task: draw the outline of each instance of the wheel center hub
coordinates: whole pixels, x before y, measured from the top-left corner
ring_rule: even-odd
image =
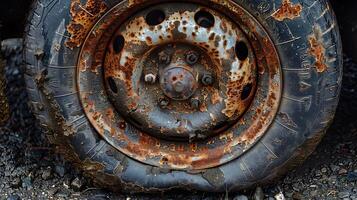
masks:
[[[189,69],[189,68],[182,65],[173,64],[166,69],[164,70],[163,75],[160,80],[160,84],[163,91],[165,95],[172,99],[177,100],[186,100],[190,98],[195,92],[198,86],[197,81],[194,76],[192,70]]]

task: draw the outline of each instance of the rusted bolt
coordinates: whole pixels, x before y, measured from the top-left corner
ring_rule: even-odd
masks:
[[[155,83],[156,81],[156,75],[155,75],[151,73],[146,75],[145,76],[145,82],[151,84]]]
[[[190,51],[186,53],[186,60],[187,64],[192,65],[196,64],[198,62],[199,58],[199,54],[195,52],[191,51]]]
[[[201,80],[204,85],[209,86],[207,85],[212,85],[214,83],[214,79],[211,73],[204,73],[202,77],[202,80]]]
[[[159,101],[159,106],[162,108],[166,108],[169,104],[169,100],[166,98],[161,98]]]
[[[192,98],[190,102],[191,103],[191,107],[195,109],[199,109],[200,105],[200,100],[195,98]]]
[[[170,64],[171,60],[171,56],[166,52],[163,51],[159,53],[159,62],[162,64],[166,64],[166,65]]]

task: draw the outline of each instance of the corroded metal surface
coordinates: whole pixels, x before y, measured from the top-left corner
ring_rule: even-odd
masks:
[[[2,59],[1,54],[0,56],[0,125],[2,125],[6,122],[9,117],[10,111],[9,112],[9,107],[6,96],[5,89],[6,85],[5,84],[5,75],[4,70],[5,64],[5,60]]]
[[[196,170],[210,168],[227,162],[238,157],[256,143],[263,135],[275,116],[281,96],[281,75],[279,59],[273,44],[260,24],[246,11],[231,1],[192,1],[182,4],[167,5],[158,0],[152,1],[123,1],[106,13],[90,32],[83,45],[79,59],[77,81],[83,108],[92,125],[105,140],[119,150],[132,158],[151,165],[184,170]],[[160,67],[160,60],[180,66],[184,69],[192,67],[194,80],[199,83],[200,79],[194,75],[206,70],[216,81],[212,84],[199,85],[193,92],[202,91],[197,97],[200,103],[199,110],[192,110],[192,103],[187,107],[186,98],[165,102],[165,106],[159,108],[157,98],[170,96],[152,83],[148,85],[145,80],[145,73],[161,77],[160,71],[165,71],[166,67]],[[165,20],[155,25],[148,25],[145,16],[154,9],[165,10]],[[202,56],[197,66],[184,66],[185,55],[182,51],[188,48],[197,52]],[[214,26],[204,27],[213,23],[206,17],[195,21],[196,13],[203,11],[214,16]],[[237,44],[240,40],[244,42],[248,53],[247,57],[237,55]],[[206,133],[186,129],[193,124],[194,120],[201,121],[197,127],[207,126]],[[159,56],[160,52],[173,50],[171,60],[164,57],[154,59],[155,55]],[[187,133],[183,140],[162,139],[166,135],[176,137],[183,133]],[[179,123],[170,125],[170,116]],[[154,127],[167,127],[158,131]],[[188,115],[192,116],[189,118],[181,118]],[[144,115],[147,120],[140,120]],[[119,37],[123,35],[124,41]],[[202,22],[202,26],[196,25]],[[247,90],[248,94],[243,95]]]
[[[136,14],[119,27],[111,44],[115,43],[115,38],[121,36],[125,37],[125,46],[119,54],[113,49],[113,45],[109,45],[104,68],[106,78],[116,78],[118,90],[123,92],[118,94],[108,91],[114,101],[113,103],[120,114],[127,118],[133,119],[139,124],[138,128],[144,131],[165,137],[172,136],[186,138],[202,137],[213,134],[216,127],[221,127],[229,121],[235,121],[247,108],[253,95],[249,95],[248,99],[241,100],[240,95],[244,85],[250,84],[255,85],[256,79],[256,67],[252,53],[244,62],[236,58],[234,49],[237,39],[248,42],[244,35],[235,24],[216,12],[210,10],[216,17],[214,26],[209,29],[199,26],[194,19],[199,7],[193,4],[185,4],[185,8],[180,3],[168,6],[164,5],[153,6],[150,10],[164,10],[167,16],[165,21],[157,26],[148,25],[144,16],[149,15],[144,11]],[[155,72],[160,78],[161,84],[149,86],[143,82],[139,72]],[[217,80],[215,85],[205,87],[200,80],[206,72],[212,74]],[[158,109],[156,102],[165,95],[172,99],[166,109]],[[186,100],[193,96],[199,101],[199,112],[191,108],[188,101],[173,101],[177,100]],[[196,61],[187,63],[186,56],[194,52],[202,57]],[[170,57],[169,62],[160,62],[163,53]],[[182,92],[174,92],[178,82],[184,87]],[[212,104],[212,94],[216,94],[221,101]],[[183,8],[186,12],[180,13]]]
[[[299,17],[302,11],[302,6],[300,3],[294,4],[290,1],[292,0],[282,0],[282,5],[277,10],[277,11],[272,14],[272,17],[277,20],[280,21],[282,21],[286,19],[290,19],[291,20],[296,18]]]
[[[105,12],[107,8],[105,3],[100,0],[88,0],[84,6],[80,0],[71,0],[71,6],[70,11],[72,19],[71,23],[68,25],[67,30],[71,35],[70,39],[66,42],[66,46],[72,49],[81,45],[90,29],[91,29],[94,22]]]
[[[327,70],[326,60],[325,53],[325,48],[323,44],[322,37],[323,37],[321,31],[318,27],[315,27],[314,33],[309,37],[310,50],[308,52],[315,60],[315,66],[318,73],[321,73]]]

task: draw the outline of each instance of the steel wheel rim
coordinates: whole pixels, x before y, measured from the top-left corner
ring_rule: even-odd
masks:
[[[83,108],[88,118],[95,129],[106,141],[125,154],[137,160],[150,165],[166,168],[181,170],[197,170],[215,167],[230,161],[240,156],[251,147],[262,137],[274,118],[280,101],[281,91],[281,75],[279,59],[273,44],[268,35],[260,24],[246,11],[238,5],[228,1],[223,3],[207,2],[212,9],[207,8],[204,2],[194,1],[186,1],[198,5],[192,15],[203,10],[211,12],[231,10],[225,13],[224,17],[234,22],[247,39],[248,45],[251,49],[254,62],[249,64],[250,67],[256,68],[258,77],[252,87],[251,102],[230,127],[226,127],[204,139],[196,141],[187,141],[169,140],[151,133],[146,133],[144,129],[139,130],[134,123],[126,121],[113,105],[113,98],[108,96],[108,73],[108,64],[105,60],[108,46],[113,42],[113,35],[124,22],[119,20],[129,13],[137,13],[144,8],[155,8],[162,1],[144,1],[139,4],[133,4],[127,1],[123,1],[106,13],[93,28],[83,44],[78,63],[77,83]],[[122,91],[120,87],[117,91]],[[115,61],[119,63],[120,59]]]

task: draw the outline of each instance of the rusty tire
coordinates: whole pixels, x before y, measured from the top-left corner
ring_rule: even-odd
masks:
[[[88,1],[36,1],[28,21],[24,58],[26,62],[26,80],[32,109],[51,142],[55,144],[59,152],[85,172],[95,183],[114,190],[132,191],[162,191],[176,188],[210,191],[210,192],[235,191],[270,182],[286,172],[290,167],[300,164],[315,148],[332,121],[339,97],[342,73],[341,42],[335,17],[327,1],[302,0],[273,0],[273,1],[201,1],[191,0],[180,3],[187,3],[187,12],[182,18],[191,19],[202,27],[196,28],[199,32],[217,28],[215,31],[229,30],[229,27],[235,28],[227,35],[242,38],[241,41],[246,42],[245,50],[252,53],[227,56],[225,62],[220,62],[220,52],[217,53],[217,62],[212,60],[212,69],[220,69],[216,71],[204,71],[202,76],[200,63],[213,58],[207,56],[202,48],[208,51],[212,46],[193,41],[195,33],[190,33],[192,37],[179,35],[174,22],[172,36],[177,43],[173,60],[164,54],[170,51],[162,47],[143,52],[142,49],[157,45],[155,37],[140,38],[134,35],[145,29],[148,33],[156,28],[142,28],[132,32],[127,26],[120,28],[125,19],[140,24],[136,17],[142,12],[152,13],[144,10],[164,3],[174,3],[173,1],[146,1],[88,0]],[[225,109],[219,109],[218,122],[232,121],[224,125],[210,121],[209,125],[203,126],[198,121],[196,126],[176,131],[155,128],[166,125],[149,121],[152,120],[135,103],[149,102],[162,90],[165,98],[158,98],[158,108],[155,103],[151,111],[179,112],[175,101],[185,102],[188,98],[194,113],[201,117],[209,110],[201,104],[205,99],[194,98],[194,92],[210,91],[207,96],[212,99],[207,104],[207,108],[216,104],[225,106]],[[125,49],[127,61],[134,50],[153,60],[151,56],[158,55],[160,76],[172,78],[171,74],[182,74],[183,78],[179,85],[177,81],[170,83],[165,78],[156,81],[156,72],[149,68],[149,72],[133,85],[131,81],[137,77],[135,70],[123,70],[120,57]],[[229,63],[231,58],[234,62],[247,63],[245,74],[250,78],[239,80],[244,83],[228,82],[236,79],[235,77],[222,75],[217,72],[226,68],[216,63]],[[156,95],[133,95],[132,89],[141,84],[157,84]],[[178,18],[162,17],[162,13],[154,13],[158,22],[146,20],[146,23],[153,26],[170,19],[174,20]],[[137,62],[125,62],[127,67],[133,66],[139,68]],[[191,50],[198,52],[205,58],[200,60]],[[173,10],[182,7],[176,3],[175,6],[165,6]],[[233,43],[233,53],[238,49],[238,42]],[[195,83],[195,77],[202,77],[202,83]],[[216,82],[226,81],[222,89],[221,84],[214,84],[213,78]],[[249,93],[244,96],[245,86],[249,85]],[[212,24],[224,21],[226,25],[216,26]],[[202,17],[200,20],[194,19],[199,11]],[[221,97],[223,100],[212,100],[213,96]],[[198,61],[200,65],[194,70],[191,69]],[[180,53],[189,46],[190,52]],[[220,42],[225,48],[230,42]],[[170,44],[171,38],[162,40]],[[134,77],[128,81],[124,76]],[[129,43],[128,35],[133,35]],[[176,133],[184,133],[182,137]]]

